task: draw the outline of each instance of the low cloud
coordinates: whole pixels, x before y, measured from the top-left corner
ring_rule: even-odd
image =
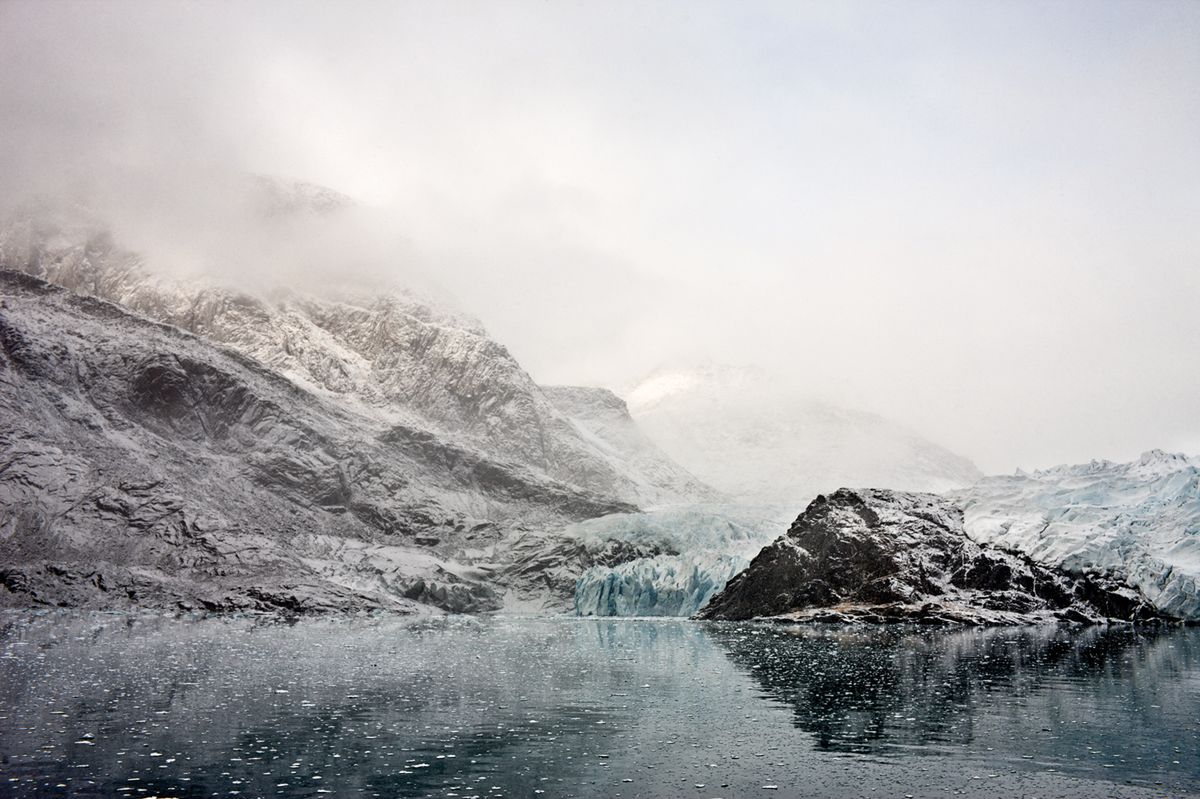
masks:
[[[1127,458],[1150,446],[1196,448],[1200,399],[1200,277],[1200,149],[1200,9],[1193,3],[926,4],[891,8],[871,4],[719,3],[558,4],[394,3],[38,3],[9,0],[0,10],[0,205],[37,192],[85,197],[163,268],[309,285],[349,275],[364,282],[441,284],[503,340],[539,380],[625,386],[656,366],[708,360],[761,365],[804,392],[899,418],[993,471],[1101,457]],[[264,229],[231,198],[253,173],[325,184],[358,200],[359,210],[321,231]]]

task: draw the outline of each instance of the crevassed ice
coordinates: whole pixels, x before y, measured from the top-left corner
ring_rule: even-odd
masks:
[[[975,540],[1023,552],[1037,560],[1078,572],[1096,571],[1119,572],[1162,611],[1183,618],[1200,619],[1200,460],[1153,449],[1127,464],[1103,461],[989,478],[953,495],[963,503],[966,533]]]
[[[703,552],[686,555],[664,555],[632,561],[612,568],[593,567],[585,572],[577,582],[575,594],[575,613],[581,616],[691,616],[701,608],[736,574],[748,565],[749,560],[743,555]]]
[[[645,546],[655,546],[670,553],[632,561],[612,567],[596,566],[585,571],[577,581],[574,602],[575,614],[582,616],[691,616],[704,606],[733,576],[747,566],[751,557],[764,545],[786,529],[790,509],[759,507],[702,506],[664,509],[646,513],[614,514],[573,525],[565,532],[582,538],[617,539]]]

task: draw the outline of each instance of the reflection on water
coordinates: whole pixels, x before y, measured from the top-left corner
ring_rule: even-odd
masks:
[[[827,750],[894,756],[957,753],[966,748],[991,764],[1028,760],[1085,775],[1098,769],[1119,769],[1121,776],[1148,782],[1167,774],[1194,781],[1200,774],[1200,637],[1194,632],[1091,628],[1082,630],[1055,627],[930,632],[908,628],[732,628],[711,631],[733,662],[760,682],[764,697],[791,707],[795,725],[812,734],[814,745]]]
[[[308,620],[293,624],[250,619],[182,620],[158,617],[85,614],[0,614],[0,796],[621,796],[980,795],[1151,796],[1200,790],[1200,630],[1164,632],[1045,629],[948,632],[787,628],[747,624],[697,624],[675,620],[552,619]]]

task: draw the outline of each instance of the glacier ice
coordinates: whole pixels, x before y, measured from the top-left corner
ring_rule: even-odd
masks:
[[[578,580],[574,600],[576,616],[691,616],[704,606],[714,594],[724,587],[725,583],[749,564],[749,559],[742,555],[706,552],[681,555],[663,555],[636,560],[611,568],[596,566],[587,570]]]
[[[618,513],[573,524],[566,532],[581,539],[616,539],[659,550],[661,554],[610,566],[592,566],[577,579],[574,601],[575,614],[582,616],[692,616],[737,573],[746,567],[750,558],[786,524],[779,508],[765,507],[702,506],[666,508],[646,513]]]
[[[1200,459],[1153,449],[1127,464],[1101,461],[984,479],[970,488],[952,494],[964,507],[966,533],[977,541],[1019,551],[1043,563],[1060,565],[1070,571],[1119,573],[1161,610],[1182,618],[1200,618]]]

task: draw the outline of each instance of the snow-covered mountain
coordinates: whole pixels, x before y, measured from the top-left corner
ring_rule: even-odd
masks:
[[[610,567],[664,553],[659,544],[564,532],[574,521],[711,498],[715,494],[642,437],[618,398],[598,388],[541,388],[474,318],[408,289],[369,293],[341,286],[315,294],[253,282],[254,290],[232,288],[215,278],[187,279],[123,246],[106,221],[77,205],[42,202],[24,206],[0,226],[0,603],[312,610],[432,606],[451,611],[569,609],[577,577],[592,566]],[[249,220],[231,230],[215,251],[227,252],[245,238],[260,258],[276,240],[335,223],[351,200],[321,187],[255,178],[235,211]]]
[[[780,388],[765,373],[749,368],[712,366],[658,371],[631,388],[627,394],[630,413],[651,440],[700,479],[739,500],[801,507],[817,494],[846,486],[881,486],[914,491],[941,491],[968,486],[982,475],[972,463],[888,419],[811,400]]]
[[[964,508],[966,533],[977,541],[1019,551],[1039,561],[1082,573],[1095,572],[1119,574],[1163,611],[1183,618],[1200,618],[1200,459],[1153,449],[1132,462],[1119,463],[1103,460],[1012,475],[985,478],[966,490],[950,494]]]
[[[576,386],[542,386],[541,390],[554,406],[574,427],[579,435],[605,457],[618,470],[641,483],[637,493],[643,497],[660,497],[666,501],[684,499],[691,503],[715,499],[718,493],[700,481],[671,459],[649,440],[630,415],[625,401],[608,389]]]
[[[418,603],[459,611],[496,609],[522,581],[495,577],[516,567],[507,541],[529,530],[552,531],[584,518],[634,510],[629,505],[552,480],[537,472],[443,440],[427,430],[384,419],[292,383],[248,357],[171,326],[157,324],[96,298],[78,295],[22,274],[0,270],[0,603],[310,610],[375,607],[411,609]],[[598,545],[567,552],[576,574],[594,563],[619,562]],[[625,558],[656,554],[656,550],[628,548]],[[523,574],[537,577],[538,564],[523,564]]]
[[[626,502],[649,505],[709,498],[712,491],[668,459],[627,423],[588,409],[587,393],[556,391],[553,397],[569,411],[563,413],[503,346],[470,317],[403,289],[371,294],[330,291],[318,297],[281,289],[254,294],[211,283],[168,279],[136,253],[120,247],[102,221],[76,209],[34,207],[18,213],[0,231],[0,268],[18,270],[77,292],[109,300],[139,314],[232,347],[303,386],[333,396],[387,421],[426,427],[445,440],[536,470],[549,478]],[[272,217],[303,213],[312,225],[350,203],[348,199],[319,187],[260,180],[254,184],[261,200],[251,205]]]
[[[847,485],[950,492],[946,501],[964,510],[964,535],[1076,575],[1126,583],[1170,616],[1200,618],[1200,462],[1154,450],[1131,464],[1100,462],[982,480],[974,465],[891,421],[797,397],[751,369],[710,368],[661,371],[630,389],[627,402],[603,388],[537,385],[507,350],[466,313],[407,289],[373,293],[341,288],[315,296],[292,288],[238,290],[218,282],[174,279],[119,242],[103,221],[77,208],[29,206],[0,227],[0,480],[0,596],[70,604],[141,604],[308,609],[432,605],[450,610],[574,608],[580,614],[689,615],[700,608],[814,496]],[[316,226],[350,208],[351,200],[325,188],[255,180],[258,201],[245,206],[274,224]]]

